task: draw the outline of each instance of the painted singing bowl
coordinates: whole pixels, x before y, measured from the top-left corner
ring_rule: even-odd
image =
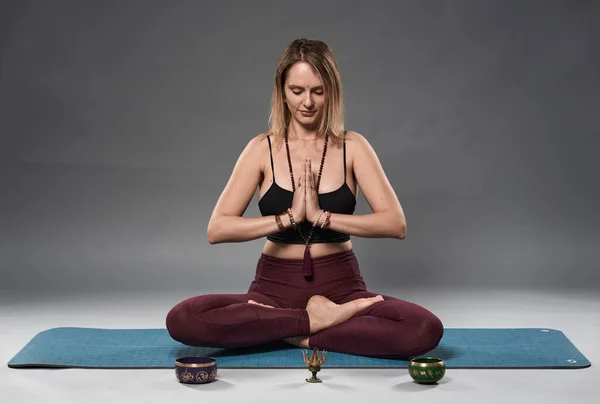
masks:
[[[175,371],[177,379],[182,383],[191,384],[198,384],[209,383],[215,380],[217,375],[217,363],[215,358],[209,357],[182,357],[175,360]]]
[[[442,359],[433,357],[420,357],[411,359],[408,366],[409,374],[417,383],[430,384],[436,383],[444,377],[446,369],[445,363]]]

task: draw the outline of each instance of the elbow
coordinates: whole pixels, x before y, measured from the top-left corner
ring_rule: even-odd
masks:
[[[207,233],[208,244],[212,245],[219,244],[224,242],[224,240],[221,236],[220,234],[213,230],[209,230]]]
[[[208,240],[208,242],[210,245],[214,245],[222,243],[223,241],[222,239],[218,237],[219,236],[213,233],[209,232],[208,232],[207,236]]]
[[[406,223],[403,219],[399,224],[400,225],[395,226],[395,238],[396,238],[400,240],[404,240],[406,238],[407,232],[407,228]]]
[[[207,233],[208,244],[213,245],[218,244],[218,239],[217,239],[215,234],[209,230]]]
[[[207,229],[207,234],[208,244],[213,245],[221,243],[222,241],[220,238],[218,228],[215,223],[214,220],[210,220]]]

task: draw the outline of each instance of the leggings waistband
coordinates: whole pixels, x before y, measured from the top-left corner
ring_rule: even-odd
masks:
[[[312,258],[312,275],[305,278],[303,271],[303,259],[295,259],[274,257],[262,254],[258,262],[256,273],[256,279],[269,280],[289,284],[304,285],[308,283],[312,284],[342,279],[354,279],[361,276],[357,259],[352,249],[327,255]]]
[[[356,260],[356,257],[352,249],[334,253],[328,255],[311,258],[314,267],[325,266],[338,262],[342,263],[348,260]],[[283,258],[267,255],[263,253],[258,261],[264,264],[272,264],[276,265],[282,269],[295,269],[302,268],[303,262],[302,258],[297,259],[295,258]]]

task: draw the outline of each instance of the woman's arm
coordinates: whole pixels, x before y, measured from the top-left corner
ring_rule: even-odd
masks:
[[[266,138],[265,134],[261,134],[250,141],[237,160],[230,178],[217,202],[209,221],[207,230],[208,242],[212,244],[231,242],[242,242],[257,239],[279,231],[276,221],[274,216],[250,218],[242,217],[259,185],[263,175],[261,165],[263,154],[263,146],[267,147],[262,143]],[[285,228],[291,226],[288,218],[284,215],[280,217]]]
[[[329,228],[336,231],[345,233],[355,236],[369,238],[390,238],[405,239],[407,230],[406,221],[403,209],[392,187],[387,178],[375,151],[366,139],[361,134],[347,131],[347,151],[351,158],[353,170],[357,182],[373,212],[369,214],[353,215],[332,213]]]

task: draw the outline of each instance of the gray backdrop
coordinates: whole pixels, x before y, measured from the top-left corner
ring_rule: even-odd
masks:
[[[408,236],[404,241],[354,238],[355,249],[370,289],[397,287],[599,288],[598,266],[600,235],[598,173],[600,78],[600,2],[586,1],[309,1],[2,1],[0,5],[0,289],[15,291],[96,291],[121,289],[152,290],[246,291],[264,241],[209,246],[205,232],[210,214],[237,158],[250,138],[266,130],[276,58],[293,39],[304,36],[321,39],[331,45],[340,66],[346,96],[347,128],[362,133],[374,146],[407,214]],[[368,213],[368,206],[361,194],[356,213]],[[255,198],[245,215],[259,216]]]

